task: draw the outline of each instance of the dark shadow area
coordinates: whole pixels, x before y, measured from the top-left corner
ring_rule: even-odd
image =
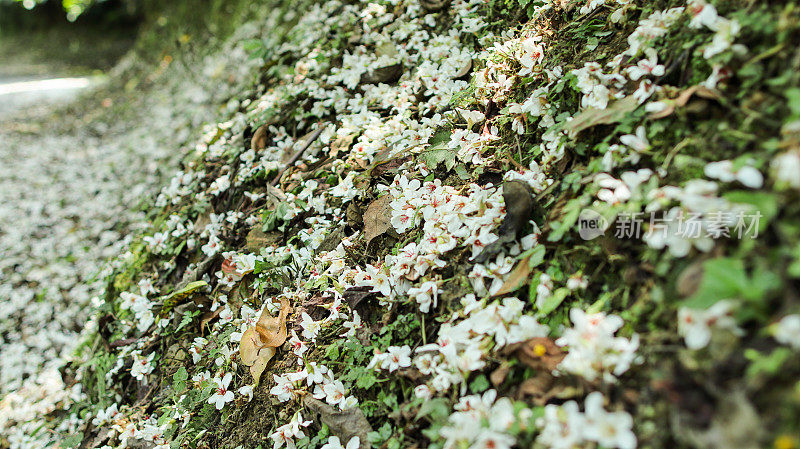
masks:
[[[142,16],[138,1],[110,0],[93,4],[73,21],[69,21],[60,1],[49,0],[29,10],[18,4],[0,1],[0,77],[18,77],[85,74],[110,69],[134,44]]]

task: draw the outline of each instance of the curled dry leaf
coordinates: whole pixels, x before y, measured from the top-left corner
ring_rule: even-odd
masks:
[[[251,139],[251,148],[255,151],[259,151],[263,150],[266,146],[267,142],[267,135],[268,125],[265,124],[258,128],[254,133]]]
[[[390,219],[390,209],[391,195],[385,195],[371,202],[365,212],[363,217],[364,225],[364,231],[367,244],[373,239],[389,230],[391,226]]]
[[[260,377],[270,360],[276,353],[276,348],[284,343],[287,337],[286,319],[290,308],[287,298],[281,298],[281,307],[278,317],[272,317],[265,308],[254,327],[249,327],[244,333],[240,342],[239,352],[243,363],[249,367],[256,384],[258,384]]]
[[[529,262],[531,256],[528,256],[518,262],[514,269],[511,272],[505,282],[501,287],[493,296],[501,296],[517,290],[527,281],[532,269]]]
[[[371,447],[368,436],[372,429],[362,410],[356,406],[342,411],[310,396],[305,396],[303,400],[303,404],[314,413],[318,414],[321,421],[328,426],[332,434],[339,437],[341,441],[348,441],[355,436],[359,437],[361,444],[360,449],[368,449]]]
[[[493,386],[496,388],[503,384],[509,373],[511,369],[511,365],[505,360],[501,365],[490,374],[490,380]]]
[[[278,317],[272,317],[265,308],[256,324],[255,329],[261,337],[264,346],[277,347],[283,344],[287,337],[286,319],[290,308],[287,297],[281,297],[281,308]]]
[[[686,106],[686,105],[693,96],[714,100],[718,100],[722,98],[719,92],[713,89],[709,89],[708,87],[696,85],[683,90],[676,98],[663,100],[661,101],[667,105],[663,110],[650,114],[647,118],[654,119],[658,119],[666,117],[674,113],[677,108]]]
[[[563,378],[557,378],[548,372],[540,371],[533,377],[527,379],[521,383],[517,392],[518,399],[528,398],[534,405],[543,406],[553,398],[557,398],[563,400],[580,396],[581,389],[565,384]]]
[[[639,106],[638,102],[632,95],[623,98],[612,103],[606,109],[587,108],[564,126],[565,130],[571,138],[574,138],[583,130],[599,125],[615,123],[620,121]]]
[[[557,346],[552,339],[545,337],[536,337],[515,345],[510,345],[503,350],[504,355],[513,353],[518,357],[520,361],[534,369],[550,372],[554,370],[564,358],[566,354],[561,347]]]

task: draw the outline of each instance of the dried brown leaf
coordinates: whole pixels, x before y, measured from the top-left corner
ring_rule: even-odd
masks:
[[[240,341],[239,350],[243,365],[248,365],[257,385],[261,375],[269,362],[276,353],[276,348],[285,342],[287,335],[286,320],[290,307],[287,298],[281,298],[281,309],[278,317],[272,317],[265,308],[255,327],[250,327],[246,329]]]
[[[262,150],[266,147],[267,141],[267,137],[268,125],[266,124],[258,128],[254,133],[251,139],[251,149],[257,152]]]
[[[277,351],[275,347],[264,347],[258,351],[256,359],[250,369],[251,374],[255,380],[255,384],[258,385],[261,375],[265,369],[270,360],[273,358]]]
[[[510,272],[508,277],[501,287],[493,296],[501,296],[517,290],[527,281],[532,269],[529,263],[530,256],[528,256],[518,262],[514,269]]]
[[[281,297],[281,308],[278,317],[272,317],[265,308],[256,324],[255,329],[261,337],[262,346],[277,347],[284,343],[288,335],[287,330],[286,321],[290,307],[287,297]]]
[[[604,109],[588,108],[579,114],[572,120],[566,124],[564,128],[572,138],[576,137],[578,133],[584,130],[598,125],[615,123],[620,121],[630,112],[634,111],[639,105],[637,100],[631,96],[627,96],[609,105]]]
[[[338,137],[330,143],[330,149],[329,156],[333,158],[337,157],[340,153],[343,154],[348,153],[351,146],[353,142],[357,135],[358,134],[354,133]]]
[[[703,262],[699,261],[688,265],[679,275],[676,281],[676,289],[681,297],[691,297],[698,289],[701,284],[704,272]]]
[[[373,201],[367,208],[363,216],[364,226],[364,231],[367,244],[373,239],[391,229],[390,216],[391,218],[390,208],[391,196],[385,195]]]
[[[564,386],[560,385],[555,381],[555,377],[550,373],[545,371],[540,371],[534,377],[527,379],[521,383],[518,392],[519,398],[528,397],[537,406],[545,405],[550,399],[556,397],[564,390]]]
[[[256,360],[258,355],[258,351],[263,345],[260,337],[253,327],[249,327],[244,332],[240,341],[239,350],[243,364],[251,367]]]
[[[561,347],[557,346],[552,339],[545,337],[538,337],[527,340],[516,350],[516,354],[523,363],[535,369],[542,369],[549,372],[555,369],[564,358],[566,354]]]
[[[333,435],[338,436],[342,442],[348,442],[353,436],[358,436],[361,444],[360,449],[370,449],[371,446],[369,442],[368,435],[372,429],[363,412],[359,407],[353,407],[342,411],[310,396],[305,396],[303,400],[304,405],[319,416],[322,422],[327,425]]]
[[[490,380],[492,384],[495,388],[499,387],[506,379],[511,369],[511,365],[507,362],[503,362],[501,365],[490,374]]]
[[[653,113],[648,116],[649,119],[658,119],[666,117],[674,113],[677,108],[686,106],[686,105],[693,96],[697,96],[703,98],[715,100],[722,98],[718,91],[702,86],[696,85],[681,91],[679,95],[673,99],[661,100],[668,106],[664,109]]]

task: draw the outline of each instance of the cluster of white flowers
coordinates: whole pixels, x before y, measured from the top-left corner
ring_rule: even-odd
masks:
[[[720,300],[707,309],[697,309],[682,307],[678,310],[678,332],[685,340],[686,345],[691,349],[701,349],[705,347],[710,343],[712,336],[713,330],[725,330],[736,335],[742,335],[743,331],[738,327],[735,320],[732,315],[734,304],[728,300]]]
[[[368,264],[364,271],[359,271],[355,278],[358,285],[369,286],[390,299],[402,294],[410,295],[419,305],[421,311],[428,312],[436,304],[439,288],[433,280],[424,280],[429,270],[444,267],[446,263],[439,257],[460,245],[471,247],[473,255],[480,253],[484,247],[497,239],[493,231],[505,215],[504,205],[500,189],[483,188],[474,184],[463,187],[467,194],[462,196],[456,188],[443,186],[439,180],[422,183],[415,179],[409,180],[403,175],[398,175],[388,190],[391,197],[391,224],[397,232],[403,233],[423,222],[423,235],[419,243],[409,243],[394,255],[387,255],[379,268]],[[412,282],[421,280],[420,286],[412,286]]]
[[[796,350],[800,350],[800,315],[795,314],[785,316],[774,325],[773,332],[774,337],[779,343],[787,345]]]
[[[649,112],[663,111],[668,102],[647,102],[668,92],[657,83],[667,70],[654,44],[689,12],[689,27],[714,31],[712,42],[702,49],[706,58],[741,49],[733,43],[740,25],[721,16],[704,0],[643,16],[628,40],[629,47],[604,66],[592,60],[567,73],[559,66],[544,68],[548,37],[531,28],[481,40],[495,44],[478,54],[464,47],[465,37],[487,26],[477,12],[482,0],[453,0],[449,6],[452,26],[443,30],[437,16],[414,2],[344,4],[336,0],[315,4],[297,23],[298,32],[285,42],[269,41],[276,50],[296,60],[280,81],[257,91],[257,98],[228,104],[229,119],[206,128],[193,156],[216,169],[213,173],[189,167],[178,172],[158,196],[157,205],[173,207],[191,201],[201,209],[195,221],[174,215],[142,240],[153,254],[168,255],[182,244],[210,258],[222,254],[222,267],[206,279],[227,294],[259,265],[259,281],[276,274],[292,283],[258,310],[217,293],[209,310],[215,313],[208,338],[197,337],[188,349],[194,364],[213,361],[214,376],[207,370],[191,377],[198,385],[215,386],[207,402],[220,411],[235,399],[234,390],[249,401],[254,387],[247,385],[235,390],[230,364],[236,369],[233,346],[265,310],[274,314],[283,298],[298,307],[311,297],[303,281],[321,290],[312,306],[326,309],[329,315],[319,320],[312,310],[300,310],[287,342],[302,370],[273,374],[270,392],[280,402],[295,401],[307,393],[345,411],[359,402],[329,368],[305,360],[325,326],[341,325],[349,338],[361,328],[361,316],[342,303],[347,288],[366,287],[381,295],[380,304],[409,301],[425,314],[435,312],[444,293],[442,275],[450,252],[465,247],[473,259],[499,238],[494,231],[506,216],[502,187],[490,184],[445,185],[431,173],[438,167],[403,163],[393,181],[372,191],[360,184],[356,174],[376,162],[425,151],[445,154],[461,167],[487,166],[496,160],[491,150],[501,134],[497,120],[486,121],[490,104],[507,106],[500,111],[516,134],[542,133],[529,166],[505,173],[502,179],[523,181],[539,194],[555,182],[549,175],[574,138],[563,128],[582,111],[560,111],[550,88],[574,77],[583,108],[604,109],[630,95]],[[474,264],[467,275],[474,292],[461,298],[462,307],[440,326],[434,342],[416,348],[392,345],[374,355],[369,367],[392,372],[414,367],[427,379],[414,390],[424,399],[459,386],[463,396],[470,373],[485,368],[493,350],[550,334],[550,329],[525,312],[525,303],[514,297],[494,299],[525,252],[536,249],[541,231],[531,222],[533,231],[487,262]],[[717,195],[718,183],[697,179],[680,186],[658,186],[666,171],[634,167],[651,148],[644,125],[636,123],[633,133],[624,135],[603,154],[603,172],[593,179],[598,202],[609,209],[644,202],[648,211],[664,211],[667,218],[683,213],[708,213],[737,210],[735,205]],[[616,336],[624,323],[619,316],[573,309],[569,312],[572,324],[556,342],[569,351],[555,372],[578,375],[590,381],[614,382],[636,362],[639,339]],[[601,393],[590,393],[583,413],[574,401],[546,407],[538,442],[547,447],[572,447],[588,443],[624,449],[637,445],[628,413],[605,411]],[[482,396],[461,397],[442,434],[446,447],[507,448],[516,444],[510,428],[528,422],[532,413],[489,391]],[[348,251],[366,235],[346,230],[346,203],[376,195],[385,207],[387,226],[408,240],[374,263],[348,267]],[[277,223],[292,222],[292,237],[283,245],[268,246],[256,254],[225,251],[233,230],[262,226],[260,210],[266,200]],[[713,328],[738,330],[724,301],[707,310],[680,309],[679,330],[690,348],[707,346]],[[161,321],[152,313],[154,287],[145,279],[137,291],[120,294],[121,307],[134,315],[132,326],[142,332]],[[747,162],[719,161],[706,165],[705,176],[724,182],[736,181],[753,189],[763,186],[763,175]],[[692,250],[709,251],[714,244],[707,236],[689,239],[668,231],[644,237],[647,244],[682,258]],[[298,167],[325,166],[326,179],[309,179],[305,170],[287,170],[279,189],[262,183],[289,168],[285,162],[304,141],[295,130],[321,131],[297,162]],[[308,102],[285,123],[266,126],[266,144],[250,147],[242,140],[246,129],[299,100]],[[134,358],[130,375],[143,382],[155,368],[155,352],[142,357],[142,345],[123,348],[107,379],[112,381],[128,358]],[[164,446],[163,429],[150,418],[118,428],[122,447],[132,437]],[[298,413],[270,434],[275,448],[293,448],[311,423]],[[477,57],[483,63],[473,78],[477,107],[445,111],[443,107],[471,85],[463,78]],[[579,10],[584,15],[600,7],[615,8],[610,19],[618,23],[634,6],[631,0],[589,0]],[[776,341],[797,347],[797,320],[788,315],[773,328]],[[321,44],[345,25],[356,30],[345,54]],[[552,276],[541,273],[533,310],[542,309],[555,288]],[[226,212],[206,205],[250,188],[241,207]],[[14,288],[8,295],[16,312],[36,294],[32,288]],[[570,292],[588,288],[588,279],[578,271],[565,282]],[[793,187],[800,186],[797,175],[775,165],[776,178]],[[24,267],[25,283],[33,285],[50,273]],[[534,87],[518,104],[509,100],[520,84]],[[716,67],[706,83],[712,88],[723,77],[724,68]],[[434,132],[446,126],[453,131],[432,147]],[[95,414],[99,424],[117,415],[111,408]],[[325,244],[336,229],[342,240],[332,249]],[[178,405],[170,413],[186,423],[188,413]],[[331,436],[324,448],[343,449],[342,441]],[[800,166],[795,151],[778,156]],[[110,231],[102,237],[110,246],[118,236]],[[87,295],[74,284],[64,281],[80,298]],[[358,449],[358,438],[348,441],[345,449]],[[536,4],[534,17],[552,6]],[[3,276],[15,265],[3,263]]]
[[[636,359],[636,354],[639,344],[639,338],[636,333],[629,339],[613,335],[625,324],[619,316],[600,313],[589,314],[577,307],[570,310],[570,318],[574,326],[565,330],[563,334],[556,342],[559,346],[565,346],[570,350],[558,367],[559,371],[578,375],[589,381],[593,381],[600,378],[607,382],[615,382],[617,377],[627,371]]]
[[[523,314],[524,302],[512,297],[486,304],[486,300],[476,300],[474,295],[469,295],[462,300],[464,307],[462,312],[453,316],[450,321],[442,324],[435,342],[418,347],[413,362],[415,367],[424,375],[431,379],[424,385],[420,385],[416,391],[417,396],[428,397],[433,393],[446,391],[455,385],[461,385],[462,391],[466,387],[465,380],[470,373],[486,366],[486,345],[500,347],[534,338],[548,336],[549,328],[539,323],[531,316]],[[410,358],[411,348],[407,347],[390,347],[384,352],[375,354],[370,365],[391,371],[410,366],[412,362]]]
[[[313,387],[312,396],[317,399],[324,400],[332,406],[338,406],[342,411],[357,406],[358,400],[354,395],[348,395],[348,391],[341,381],[335,379],[332,371],[325,366],[312,362],[300,371],[277,375],[273,374],[273,378],[276,384],[270,391],[279,401],[284,402],[297,399],[302,392]]]
[[[545,405],[544,417],[537,419],[537,426],[542,429],[536,441],[545,447],[553,449],[581,447],[588,442],[593,442],[602,447],[625,449],[634,449],[637,444],[637,439],[632,430],[633,421],[630,415],[624,411],[610,412],[606,410],[603,405],[605,399],[601,393],[593,392],[586,397],[584,411],[580,412],[579,405],[574,401],[569,401],[561,405]]]
[[[310,420],[304,420],[298,410],[293,416],[289,423],[278,427],[270,436],[273,441],[273,449],[278,449],[285,446],[289,449],[293,449],[296,447],[295,440],[305,438],[305,433],[302,429],[303,427],[307,427],[313,422]]]
[[[516,445],[516,439],[511,433],[512,426],[518,427],[517,431],[524,430],[526,422],[531,421],[532,413],[530,409],[524,408],[516,411],[511,399],[504,397],[498,399],[496,390],[489,390],[481,395],[462,396],[454,407],[454,412],[448,417],[448,424],[440,430],[440,435],[445,439],[444,448],[448,449],[465,447],[480,448],[508,449]]]

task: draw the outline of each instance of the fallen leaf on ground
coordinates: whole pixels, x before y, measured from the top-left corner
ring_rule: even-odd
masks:
[[[681,297],[688,297],[694,294],[698,289],[702,281],[704,270],[702,262],[695,262],[686,267],[679,275],[676,281],[676,290]]]
[[[257,385],[261,375],[269,362],[276,352],[275,348],[283,344],[287,337],[286,319],[290,308],[287,298],[281,298],[281,307],[278,317],[272,317],[265,308],[254,327],[248,327],[244,333],[240,342],[239,351],[243,364],[248,365]]]
[[[661,100],[666,106],[666,108],[660,111],[652,113],[647,117],[650,119],[658,119],[666,117],[674,113],[677,108],[686,106],[690,99],[694,96],[708,99],[719,100],[721,96],[718,91],[700,85],[690,87],[682,91],[676,98]]]
[[[250,367],[250,372],[254,379],[256,385],[258,384],[262,373],[271,359],[276,353],[276,347],[264,346],[259,334],[255,330],[255,328],[250,327],[244,333],[240,342],[240,354],[243,364]]]
[[[319,415],[322,422],[327,425],[333,435],[338,436],[340,440],[346,442],[355,436],[359,437],[361,444],[360,449],[368,449],[372,446],[369,442],[368,435],[372,429],[363,412],[359,407],[353,407],[342,411],[310,396],[305,396],[303,400],[304,405],[313,412]]]
[[[519,359],[523,363],[535,369],[545,370],[549,372],[554,370],[564,358],[566,354],[561,347],[557,346],[552,339],[545,337],[536,337],[515,345],[510,345],[503,350],[504,355],[514,353]]]
[[[550,372],[540,371],[535,376],[525,380],[521,383],[517,394],[520,399],[527,397],[537,406],[545,405],[551,398],[562,397],[561,394],[567,390],[566,386],[559,383],[555,377]]]
[[[365,212],[363,217],[364,225],[364,231],[367,244],[376,237],[386,232],[391,227],[390,218],[391,218],[390,209],[391,195],[385,195],[371,202]]]
[[[338,137],[331,142],[329,146],[330,150],[329,156],[333,158],[337,157],[339,154],[343,154],[348,152],[358,134],[354,133]]]
[[[490,374],[490,380],[492,384],[495,388],[499,387],[506,379],[511,369],[511,365],[507,362],[503,362],[501,365]]]
[[[161,314],[163,315],[169,313],[176,305],[180,304],[201,288],[208,286],[208,283],[204,281],[195,281],[189,283],[184,287],[170,294],[161,297],[162,305]]]
[[[579,133],[584,130],[598,125],[615,123],[623,119],[630,112],[636,109],[639,105],[637,100],[632,96],[628,96],[609,105],[604,109],[587,108],[564,126],[565,131],[573,138]]]
[[[251,139],[251,149],[257,152],[262,150],[266,147],[267,141],[267,135],[268,125],[265,124],[258,128],[254,133]]]
[[[484,263],[492,259],[502,251],[504,244],[514,241],[517,237],[518,233],[533,216],[536,211],[536,204],[533,196],[533,192],[526,182],[515,181],[507,181],[502,184],[504,201],[506,210],[506,214],[497,230],[499,238],[485,247],[483,251],[474,258],[474,261],[478,263]]]
[[[377,293],[373,292],[371,287],[367,286],[362,286],[358,287],[353,287],[349,288],[344,292],[343,296],[345,301],[352,310],[356,310],[361,302],[367,298],[371,296],[377,296]]]
[[[287,297],[281,297],[281,308],[278,317],[272,317],[265,308],[255,326],[255,329],[261,337],[262,341],[265,346],[277,347],[283,344],[288,336],[287,331],[286,320],[290,307]]]
[[[501,296],[515,291],[523,285],[527,281],[532,269],[530,266],[529,261],[530,257],[525,257],[524,259],[520,260],[511,272],[506,280],[499,290],[491,296]]]

